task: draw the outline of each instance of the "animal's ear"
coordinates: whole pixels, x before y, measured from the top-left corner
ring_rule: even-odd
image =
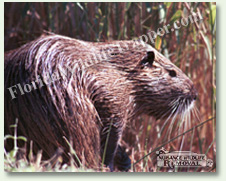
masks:
[[[148,51],[146,56],[141,60],[140,65],[145,66],[151,67],[155,59],[155,53],[152,51]]]

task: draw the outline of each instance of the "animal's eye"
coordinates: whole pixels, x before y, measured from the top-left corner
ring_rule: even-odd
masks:
[[[176,73],[174,70],[169,70],[169,75],[172,77],[176,77],[177,74]]]
[[[142,59],[141,64],[141,65],[151,67],[154,61],[155,57],[155,53],[152,51],[147,52],[147,55]]]

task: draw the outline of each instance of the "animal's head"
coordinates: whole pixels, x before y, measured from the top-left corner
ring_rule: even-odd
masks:
[[[134,83],[134,88],[133,94],[135,94],[135,99],[137,106],[139,110],[153,116],[157,118],[165,118],[173,115],[177,113],[181,113],[192,108],[197,96],[197,92],[194,87],[193,83],[182,71],[169,60],[152,47],[148,46],[146,53],[138,62],[136,66],[129,75],[129,79],[131,79]]]

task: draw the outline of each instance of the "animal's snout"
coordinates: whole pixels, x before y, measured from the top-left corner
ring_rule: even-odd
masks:
[[[190,93],[191,98],[192,100],[196,100],[198,96],[198,93],[194,86],[192,86]]]

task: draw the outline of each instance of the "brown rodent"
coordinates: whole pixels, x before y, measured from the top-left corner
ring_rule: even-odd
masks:
[[[12,133],[10,126],[18,117],[18,134],[23,135],[34,142],[33,150],[43,150],[43,156],[47,158],[52,156],[59,146],[65,150],[63,156],[67,161],[68,157],[69,147],[64,138],[70,141],[79,159],[84,160],[87,167],[98,168],[104,155],[104,162],[112,171],[114,159],[117,149],[120,153],[119,141],[126,123],[131,119],[135,119],[139,115],[143,113],[150,115],[158,119],[163,119],[181,112],[191,105],[196,98],[196,91],[191,80],[178,68],[170,61],[149,45],[138,41],[118,41],[95,43],[78,40],[58,35],[50,35],[48,36],[43,36],[14,50],[5,53],[5,66],[4,70],[5,80],[5,88],[4,92],[5,96],[4,106],[5,122],[5,134]]]

